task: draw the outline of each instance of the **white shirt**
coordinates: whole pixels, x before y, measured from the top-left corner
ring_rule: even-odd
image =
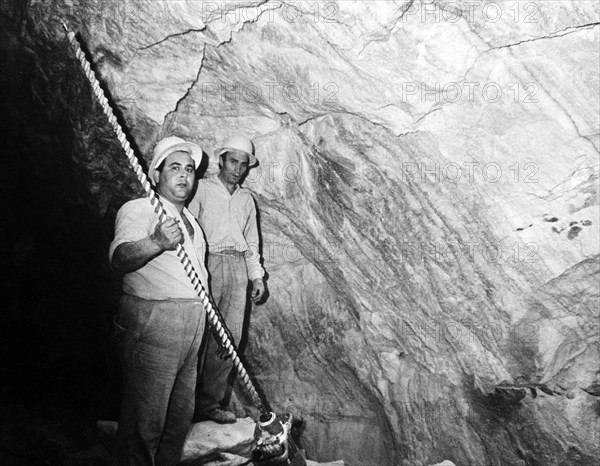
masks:
[[[233,250],[244,253],[249,280],[263,277],[264,271],[260,264],[259,243],[256,208],[253,198],[249,190],[238,185],[232,195],[217,176],[198,180],[198,188],[188,208],[192,214],[196,216],[205,233],[208,244],[208,253],[213,254]]]
[[[134,272],[125,273],[123,277],[123,291],[128,294],[151,300],[180,299],[191,299],[199,297],[175,251],[165,251]],[[147,237],[153,233],[158,222],[158,215],[150,202],[150,198],[146,197],[127,202],[121,208],[118,212],[115,225],[115,237],[110,246],[108,259],[112,262],[112,257],[116,248],[121,244],[140,240]],[[208,276],[204,263],[206,245],[203,233],[196,220],[187,209],[183,209],[182,214],[186,216],[194,231],[194,239],[191,238],[176,207],[166,199],[160,198],[169,217],[173,217],[179,220],[184,237],[183,246],[203,286],[207,290]]]

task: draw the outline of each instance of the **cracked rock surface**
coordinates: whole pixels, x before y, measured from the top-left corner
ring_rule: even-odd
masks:
[[[251,0],[241,2],[153,1],[127,2],[5,2],[3,14],[14,24],[5,49],[27,54],[33,64],[32,87],[50,116],[67,121],[73,144],[66,149],[82,189],[82,198],[98,216],[111,219],[123,202],[142,193],[67,47],[59,19],[78,32],[137,150],[147,162],[157,139],[172,134],[197,142],[208,155],[229,135],[241,131],[253,138],[260,165],[244,180],[257,200],[270,297],[252,311],[245,354],[249,368],[273,409],[302,419],[301,443],[309,458],[323,462],[341,459],[352,465],[425,465],[445,462],[463,465],[597,465],[600,399],[588,388],[599,382],[599,199],[598,195],[600,11],[597,2],[434,3],[383,1],[282,2]],[[214,172],[216,160],[208,160],[207,173]]]

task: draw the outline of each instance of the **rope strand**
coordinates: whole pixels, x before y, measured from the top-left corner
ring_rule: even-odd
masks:
[[[63,28],[85,75],[91,85],[93,91],[117,137],[133,170],[159,216],[159,221],[164,221],[168,215],[137,159],[126,136],[121,127],[100,84],[74,33],[63,22]],[[230,334],[216,307],[212,303],[201,282],[199,277],[182,245],[178,244],[176,250],[177,255],[182,263],[186,273],[207,313],[209,324],[213,327],[223,346],[232,359],[233,364],[244,387],[255,405],[261,412],[266,412],[263,403],[240,359]]]

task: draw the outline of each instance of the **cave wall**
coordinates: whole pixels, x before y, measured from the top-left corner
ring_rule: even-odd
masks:
[[[357,465],[425,465],[449,459],[460,465],[589,465],[599,454],[598,400],[588,388],[598,381],[598,286],[599,8],[596,2],[274,2],[270,1],[52,2],[4,2],[2,12],[8,27],[4,50],[17,67],[27,63],[27,85],[50,120],[62,121],[65,184],[76,184],[79,203],[108,225],[121,204],[141,192],[68,49],[61,20],[78,32],[141,158],[148,160],[155,141],[171,133],[198,143],[209,155],[226,136],[241,131],[253,137],[260,164],[244,182],[254,192],[260,214],[264,263],[268,276],[269,300],[252,311],[246,353],[249,367],[274,410],[291,412],[304,421],[301,441],[311,459],[342,459]]]

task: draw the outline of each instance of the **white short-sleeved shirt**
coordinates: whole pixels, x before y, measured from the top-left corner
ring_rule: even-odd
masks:
[[[134,272],[125,273],[123,277],[123,291],[128,294],[151,300],[180,299],[191,299],[199,297],[175,251],[165,251]],[[138,199],[125,203],[118,212],[115,225],[115,237],[110,246],[109,253],[110,262],[115,250],[121,244],[140,240],[147,237],[153,233],[158,222],[158,216],[148,197]],[[166,199],[160,198],[169,217],[173,217],[179,220],[184,237],[183,246],[203,286],[207,291],[207,273],[204,263],[206,245],[203,232],[196,220],[187,209],[183,209],[182,214],[186,216],[194,230],[194,239],[191,238],[176,207]]]

